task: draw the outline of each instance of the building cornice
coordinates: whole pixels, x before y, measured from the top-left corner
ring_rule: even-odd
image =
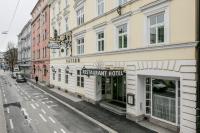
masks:
[[[173,49],[188,48],[193,48],[191,47],[195,48],[197,46],[198,42],[188,42],[184,43],[170,44],[162,45],[154,46],[144,47],[132,49],[128,49],[113,51],[106,52],[96,53],[88,54],[80,55],[72,56],[74,57],[83,58],[87,57],[102,56],[110,55],[121,54],[133,53],[142,52],[152,51],[161,50]],[[52,61],[57,60],[72,58],[70,57],[58,57],[56,58],[51,58]]]

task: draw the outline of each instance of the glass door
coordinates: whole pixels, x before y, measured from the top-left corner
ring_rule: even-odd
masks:
[[[126,89],[125,82],[126,84],[125,79],[123,76],[119,76],[121,77],[113,77],[113,100],[121,101],[122,102],[126,102]]]

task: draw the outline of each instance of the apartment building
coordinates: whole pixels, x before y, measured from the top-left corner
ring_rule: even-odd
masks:
[[[50,8],[50,37],[52,37],[50,55],[50,83],[73,94],[77,95],[90,102],[95,103],[100,103],[101,106],[121,115],[125,114],[128,119],[138,122],[142,120],[146,120],[157,125],[182,133],[195,133],[197,120],[196,115],[197,96],[196,61],[195,52],[197,44],[197,13],[196,0],[105,0],[52,0],[49,2]]]
[[[25,25],[21,31],[18,36],[18,65],[20,69],[27,77],[31,77],[31,70],[32,72],[31,64],[32,66],[31,61],[31,52],[32,54],[31,47],[31,24],[32,20],[29,20]]]
[[[49,49],[47,48],[49,39],[49,11],[48,0],[38,0],[37,4],[36,4],[31,13],[32,17],[32,59],[32,78],[33,78],[38,75],[39,81],[48,83],[49,81]]]

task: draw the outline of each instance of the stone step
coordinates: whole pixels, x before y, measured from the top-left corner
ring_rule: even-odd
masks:
[[[111,104],[107,102],[102,102],[101,101],[100,106],[116,114],[121,115],[126,115],[126,109],[124,108],[119,107],[115,105]]]

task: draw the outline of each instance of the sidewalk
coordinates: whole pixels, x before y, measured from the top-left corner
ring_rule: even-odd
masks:
[[[6,124],[5,116],[4,112],[3,103],[3,96],[1,90],[0,91],[0,133],[7,133]],[[2,76],[2,71],[4,70],[0,70],[0,76]],[[0,89],[1,87],[1,83],[3,82],[0,82]]]

